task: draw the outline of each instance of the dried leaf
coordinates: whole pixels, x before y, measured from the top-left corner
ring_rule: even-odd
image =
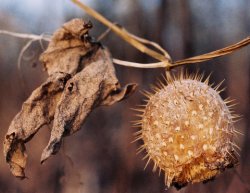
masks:
[[[22,109],[15,117],[12,121],[4,141],[4,153],[6,160],[10,165],[12,173],[16,176],[21,178],[25,177],[23,170],[26,164],[26,156],[24,144],[31,139],[36,132],[44,125],[49,124],[53,119],[54,114],[58,100],[60,97],[65,85],[67,81],[70,77],[70,75],[63,73],[56,73],[50,76],[47,81],[35,90],[33,92],[29,98],[23,103]]]
[[[91,43],[91,38],[88,34],[88,30],[92,27],[91,23],[87,23],[81,19],[74,19],[69,22],[65,23],[62,27],[55,32],[52,38],[46,51],[41,55],[40,59],[49,75],[50,75],[56,72],[64,72],[73,75],[81,70],[80,61],[83,57],[88,57],[91,51],[96,48],[96,43]]]
[[[4,154],[13,174],[17,177],[24,178],[25,174],[24,171],[27,157],[25,149],[25,145],[36,133],[43,125],[47,125],[53,121],[53,125],[50,140],[42,155],[41,162],[45,161],[51,154],[57,153],[60,147],[63,137],[70,135],[79,130],[89,113],[95,108],[101,105],[110,105],[124,99],[134,92],[136,84],[129,84],[121,88],[115,73],[111,57],[108,50],[99,43],[93,42],[91,38],[88,34],[88,30],[91,28],[91,24],[87,23],[80,19],[74,19],[67,23],[54,34],[47,50],[42,54],[40,59],[44,64],[44,66],[49,75],[47,81],[35,90],[23,105],[21,110],[12,121],[4,141]]]
[[[96,107],[103,105],[110,105],[125,98],[134,91],[135,85],[127,85],[124,89],[120,89],[118,81],[115,75],[115,71],[109,54],[107,50],[103,48],[101,48],[89,59],[90,63],[82,71],[78,73],[71,79],[67,83],[65,89],[59,102],[55,113],[53,127],[51,133],[51,137],[48,145],[43,152],[41,162],[45,161],[51,154],[55,154],[59,150],[62,138],[75,132],[79,130],[85,119],[92,110]]]

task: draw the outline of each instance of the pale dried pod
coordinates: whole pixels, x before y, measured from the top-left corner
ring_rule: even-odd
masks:
[[[148,158],[145,169],[152,159],[154,166],[153,171],[156,171],[157,168],[165,173],[165,183],[167,187],[174,186],[178,188],[190,183],[200,182],[204,182],[212,179],[226,168],[233,167],[238,161],[235,153],[238,154],[234,147],[239,148],[234,142],[234,135],[238,133],[235,129],[233,124],[234,120],[237,116],[233,115],[228,104],[232,101],[222,99],[219,94],[222,90],[219,90],[221,83],[213,89],[208,83],[209,78],[202,82],[203,76],[195,75],[189,75],[182,73],[178,78],[170,77],[166,80],[167,84],[160,82],[157,86],[153,87],[154,93],[145,91],[144,93],[148,99],[146,105],[142,108],[136,109],[140,114],[141,120],[135,121],[135,125],[142,129],[137,132],[135,141],[142,139],[144,143],[137,151],[141,152],[146,149],[147,154],[144,158]]]

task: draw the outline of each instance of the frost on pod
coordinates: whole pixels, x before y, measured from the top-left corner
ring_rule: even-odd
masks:
[[[220,96],[218,90],[220,85],[214,88],[208,85],[208,79],[203,82],[201,81],[202,77],[196,76],[187,76],[181,75],[179,78],[167,80],[167,85],[160,83],[158,87],[154,87],[154,93],[144,92],[148,98],[147,103],[142,109],[136,109],[140,112],[141,119],[135,122],[135,125],[140,126],[141,130],[136,133],[136,140],[142,139],[144,143],[138,150],[140,152],[146,149],[147,155],[143,158],[147,159],[146,167],[151,159],[154,164],[153,171],[159,170],[165,172],[165,182],[167,187],[173,186],[182,187],[188,183],[203,182],[212,179],[226,168],[232,167],[238,162],[235,154],[238,147],[233,141],[234,136],[238,131],[235,130],[233,124],[235,116],[230,111],[229,99],[224,101]]]

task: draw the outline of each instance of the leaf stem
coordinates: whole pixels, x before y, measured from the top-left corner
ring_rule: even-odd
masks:
[[[87,12],[90,15],[103,24],[108,27],[115,33],[124,40],[142,52],[158,60],[166,63],[166,66],[170,66],[169,58],[147,47],[139,41],[124,30],[118,27],[118,26],[111,22],[99,13],[96,11],[77,0],[70,0],[74,3],[80,8]]]

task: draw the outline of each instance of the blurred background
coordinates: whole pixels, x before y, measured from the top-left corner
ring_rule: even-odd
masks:
[[[109,107],[101,107],[92,112],[83,126],[81,131],[65,139],[63,147],[59,153],[47,161],[44,165],[40,165],[40,156],[49,139],[50,131],[48,127],[43,127],[30,142],[26,145],[29,156],[26,171],[28,178],[22,181],[12,176],[2,154],[2,144],[0,148],[0,193],[145,193],[178,192],[173,188],[165,190],[164,177],[152,172],[152,164],[144,170],[145,161],[141,160],[145,154],[136,155],[136,150],[142,142],[130,143],[133,139],[133,134],[137,129],[131,127],[130,120],[135,120],[134,113],[130,108],[142,103],[144,97],[137,91],[133,96],[124,101]],[[168,50],[174,60],[185,58],[215,50],[236,42],[248,36],[250,31],[250,0],[188,0],[153,0],[81,0],[83,2],[97,10],[112,21],[117,22],[131,32],[141,37],[157,42]],[[227,170],[213,181],[205,184],[199,183],[188,186],[178,191],[182,193],[245,193],[250,192],[250,117],[250,46],[227,56],[197,65],[186,66],[191,73],[198,69],[208,75],[212,72],[211,82],[218,83],[225,78],[223,86],[227,88],[221,97],[225,98],[229,96],[237,101],[236,112],[243,115],[243,119],[235,124],[236,128],[245,134],[237,139],[242,149],[239,166],[234,169]],[[12,119],[19,111],[22,104],[36,87],[42,83],[47,77],[37,59],[43,50],[38,42],[33,43],[31,47],[25,52],[21,65],[21,70],[17,69],[17,62],[20,51],[28,41],[0,34],[0,141],[2,141]],[[77,16],[91,21],[94,25],[91,35],[97,37],[106,30],[104,26],[87,15],[68,0],[59,0],[55,1],[47,0],[1,0],[0,7],[0,29],[26,33],[43,34],[51,34],[65,22]],[[116,65],[117,75],[122,83],[134,82],[139,84],[139,90],[149,88],[165,71],[158,69],[137,69],[124,67]],[[102,42],[108,47],[115,58],[131,61],[145,63],[152,62],[152,59],[140,53],[111,32]],[[46,49],[46,41],[42,44]]]

